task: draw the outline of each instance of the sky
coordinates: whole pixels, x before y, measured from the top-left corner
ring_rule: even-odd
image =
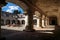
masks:
[[[18,10],[19,12],[24,13],[23,9],[17,5],[13,3],[9,2],[7,2],[8,4],[6,6],[2,7],[2,11],[9,12],[9,13],[13,13],[15,11],[13,10]]]

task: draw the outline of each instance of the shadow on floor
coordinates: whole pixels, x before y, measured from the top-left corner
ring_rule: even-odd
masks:
[[[8,30],[2,29],[1,33],[2,31],[2,36],[6,38],[6,40],[55,40],[55,38],[54,34],[42,33],[34,32],[30,32],[20,31]]]

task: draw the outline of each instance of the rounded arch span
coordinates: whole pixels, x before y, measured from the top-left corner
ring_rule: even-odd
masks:
[[[6,0],[6,2],[10,2],[15,4],[19,6],[25,11],[29,8],[28,7],[24,2],[17,0]]]
[[[33,8],[36,12],[36,10],[39,11],[39,12],[42,16],[43,14],[47,16],[42,10],[35,5],[26,0],[6,0],[7,2],[11,2],[16,4],[20,6],[22,8],[24,8],[22,9],[26,12],[28,8],[29,10],[29,6],[35,7]]]

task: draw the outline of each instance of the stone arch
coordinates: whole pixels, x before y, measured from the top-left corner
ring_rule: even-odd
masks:
[[[20,21],[23,23],[21,24],[25,24],[25,20]]]
[[[24,2],[17,0],[6,0],[6,2],[9,2],[14,3],[19,6],[25,11],[29,8],[28,7]]]
[[[8,18],[6,21],[6,25],[10,24],[10,20]]]
[[[20,24],[20,20],[17,20],[17,24],[21,25]]]
[[[12,20],[12,24],[15,23],[16,25],[16,21],[14,20]]]
[[[33,21],[34,25],[37,25],[37,19],[34,19]]]
[[[53,16],[55,15],[49,17],[49,24],[52,25],[57,25],[57,16]]]
[[[46,15],[40,8],[38,8],[36,5],[32,5],[32,3],[30,4],[29,1],[27,1],[28,3],[27,4],[25,0],[6,0],[6,2],[11,2],[14,3],[18,5],[22,8],[23,8],[23,9],[26,12],[29,8],[30,6],[35,8],[33,8],[36,11],[36,10],[39,11],[39,12],[41,15],[43,14]],[[34,2],[36,2],[36,0],[34,0]],[[33,1],[32,2],[33,2]]]

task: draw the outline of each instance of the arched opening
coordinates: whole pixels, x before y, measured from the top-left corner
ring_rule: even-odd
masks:
[[[6,25],[9,25],[10,24],[10,20],[6,20]]]
[[[37,25],[37,20],[35,18],[33,21],[34,25]]]
[[[49,25],[57,25],[57,17],[52,16],[50,17],[49,18]]]
[[[20,21],[18,20],[17,19],[17,24],[20,25]]]
[[[12,20],[12,24],[16,24],[16,21],[14,20]]]
[[[4,25],[4,21],[5,20],[1,19],[1,25]]]
[[[20,21],[23,23],[21,24],[25,24],[25,20]]]

